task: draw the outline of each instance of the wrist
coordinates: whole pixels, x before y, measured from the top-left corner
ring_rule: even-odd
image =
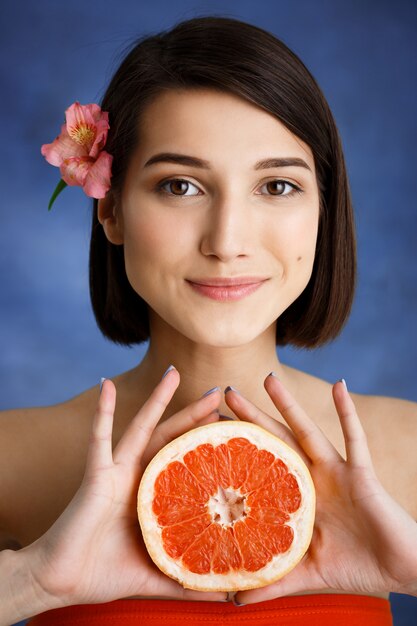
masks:
[[[58,608],[64,604],[60,599],[51,593],[40,584],[37,569],[39,565],[36,552],[31,546],[16,551],[7,549],[0,552],[0,626],[17,622],[54,608]]]

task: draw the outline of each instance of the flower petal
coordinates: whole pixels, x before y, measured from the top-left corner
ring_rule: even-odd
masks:
[[[95,121],[91,114],[88,117],[88,121],[86,118],[86,105],[82,105],[77,101],[67,108],[65,112],[66,122],[66,126],[69,133],[72,128],[82,125],[86,125],[90,123],[95,127]]]
[[[93,159],[86,157],[73,157],[64,160],[60,168],[62,178],[69,186],[84,186],[89,171],[94,163]]]
[[[91,104],[83,105],[85,117],[88,122],[97,125],[103,120],[108,123],[108,113],[102,111],[99,105],[93,103]]]
[[[105,151],[102,151],[97,159],[88,170],[87,176],[83,188],[86,195],[97,199],[104,198],[111,185],[110,178],[111,180],[111,168],[113,157]]]
[[[100,107],[96,104],[81,105],[79,102],[76,102],[66,110],[66,126],[69,136],[76,142],[85,146],[85,153],[94,158],[98,157],[98,154],[105,144],[107,139],[107,132],[109,128],[108,117],[108,112],[102,112]]]
[[[100,106],[94,103],[85,105],[81,105],[77,100],[69,107],[65,111],[67,127],[70,126],[74,126],[86,124],[95,126],[100,119],[101,119],[102,113]]]
[[[96,126],[96,137],[93,145],[90,151],[90,157],[97,158],[98,154],[106,144],[108,131],[110,127],[108,121],[108,113],[103,111],[101,119],[97,121]]]
[[[42,145],[41,152],[49,164],[59,167],[65,159],[72,157],[77,157],[86,156],[88,154],[83,146],[74,142],[68,134],[65,123],[61,129],[61,134],[51,143]]]

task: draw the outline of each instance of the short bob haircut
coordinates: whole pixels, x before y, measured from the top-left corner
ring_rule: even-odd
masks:
[[[206,16],[183,21],[170,30],[139,39],[122,62],[112,79],[102,101],[102,109],[109,112],[110,128],[106,149],[113,157],[112,191],[116,202],[122,188],[131,155],[137,144],[142,111],[164,90],[210,88],[238,95],[274,115],[293,133],[309,145],[313,153],[320,192],[320,213],[315,260],[309,283],[300,295],[282,314],[277,321],[276,344],[312,349],[329,342],[339,334],[351,310],[356,281],[356,248],[354,222],[346,171],[339,135],[329,107],[317,83],[299,58],[272,34],[257,27],[228,17]],[[130,345],[142,342],[150,338],[147,304],[130,286],[125,270],[123,245],[115,245],[109,242],[97,217],[97,200],[94,204],[90,253],[90,292],[93,309],[98,325],[105,337],[119,344]]]

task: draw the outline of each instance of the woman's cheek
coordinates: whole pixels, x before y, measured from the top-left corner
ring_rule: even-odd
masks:
[[[153,217],[148,219],[144,216],[130,221],[126,224],[124,246],[124,253],[126,272],[129,281],[134,289],[142,296],[168,278],[175,267],[181,264],[180,260],[190,252],[184,240],[185,236],[174,220],[158,220]]]

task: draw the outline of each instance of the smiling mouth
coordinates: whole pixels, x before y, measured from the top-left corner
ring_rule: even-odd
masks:
[[[236,277],[232,278],[217,278],[186,280],[192,289],[201,295],[217,301],[234,301],[242,299],[250,295],[259,289],[268,279],[263,277]]]

